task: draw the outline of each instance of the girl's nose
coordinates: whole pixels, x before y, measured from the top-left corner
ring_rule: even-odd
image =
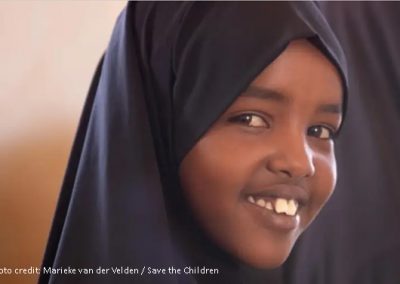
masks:
[[[276,143],[275,144],[274,149],[267,159],[267,169],[278,175],[283,175],[292,178],[301,178],[314,176],[315,168],[313,158],[313,152],[307,143],[306,138],[302,137],[287,137]]]

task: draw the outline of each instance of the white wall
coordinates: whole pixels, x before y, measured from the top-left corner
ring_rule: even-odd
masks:
[[[98,60],[106,47],[117,16],[126,4],[121,1],[8,1],[0,3],[0,267],[17,268],[21,267],[40,266],[43,252],[71,145],[85,97]],[[37,275],[23,276],[7,276],[0,274],[0,283],[35,283]]]

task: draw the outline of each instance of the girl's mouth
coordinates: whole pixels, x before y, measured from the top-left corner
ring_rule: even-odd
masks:
[[[252,195],[248,195],[245,199],[245,206],[255,222],[257,224],[262,227],[279,231],[287,232],[292,231],[298,228],[300,224],[300,215],[299,213],[302,207],[300,203],[295,199],[286,199],[282,197],[269,197]]]
[[[296,216],[299,208],[299,202],[294,199],[290,199],[290,200],[283,198],[275,198],[257,197],[252,195],[248,195],[247,200],[251,203],[267,210],[272,211],[277,214],[284,214],[290,216]]]

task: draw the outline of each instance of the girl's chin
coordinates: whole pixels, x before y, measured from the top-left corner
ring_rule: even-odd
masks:
[[[248,266],[258,269],[274,269],[282,266],[289,256],[294,244],[290,242],[285,244],[279,243],[281,244],[275,244],[270,246],[271,249],[265,250],[267,249],[261,250],[248,250],[246,255],[241,255],[238,260]]]
[[[262,260],[256,259],[252,259],[244,261],[245,264],[251,267],[258,269],[274,269],[280,267],[286,261],[287,257],[276,257],[275,259],[270,256],[269,255],[270,258],[269,259],[265,258]]]

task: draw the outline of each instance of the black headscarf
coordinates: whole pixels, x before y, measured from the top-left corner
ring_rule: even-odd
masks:
[[[108,48],[93,80],[78,131],[62,189],[42,268],[99,268],[122,267],[138,268],[141,273],[143,267],[166,268],[170,266],[201,265],[219,269],[220,275],[207,277],[174,275],[146,276],[147,268],[142,275],[116,275],[110,272],[106,275],[70,275],[41,273],[41,282],[62,283],[93,283],[131,281],[142,283],[210,282],[223,283],[247,283],[251,281],[270,279],[276,283],[280,280],[280,270],[254,277],[259,272],[236,264],[229,256],[212,245],[197,227],[183,201],[177,174],[179,162],[218,117],[265,67],[273,61],[293,39],[307,38],[319,48],[339,70],[346,91],[344,60],[340,47],[317,7],[313,3],[265,2],[130,2],[119,18]]]
[[[303,235],[287,265],[287,273],[290,277],[290,284],[376,284],[400,284],[400,114],[400,2],[320,2],[321,9],[337,35],[345,51],[349,68],[349,107],[345,125],[337,144],[336,154],[338,162],[338,182],[335,193],[317,219]]]

